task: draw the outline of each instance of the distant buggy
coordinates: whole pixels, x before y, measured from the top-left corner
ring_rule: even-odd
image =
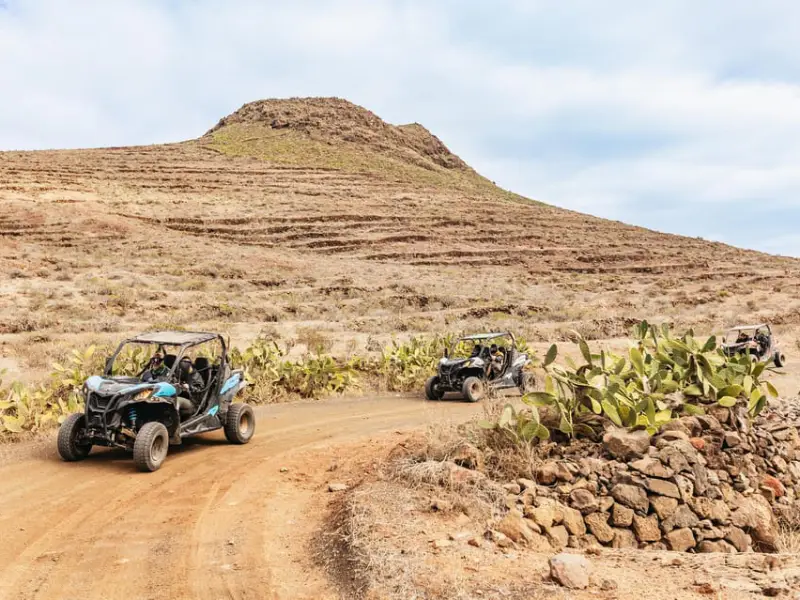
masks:
[[[467,401],[476,402],[484,398],[488,391],[518,388],[523,394],[532,390],[534,383],[534,374],[523,370],[531,361],[527,354],[518,349],[515,336],[509,332],[468,335],[458,339],[451,348],[445,349],[445,354],[439,363],[437,374],[427,380],[425,387],[427,400],[441,400],[447,392],[460,392]]]
[[[71,415],[61,425],[57,441],[59,454],[65,462],[85,459],[93,446],[117,447],[132,452],[134,462],[141,471],[154,471],[160,467],[166,456],[170,445],[179,445],[184,437],[221,429],[230,443],[246,444],[254,434],[255,420],[252,408],[244,403],[233,404],[234,398],[246,385],[242,371],[230,369],[225,341],[220,335],[212,333],[167,331],[142,334],[124,341],[107,361],[104,375],[88,377],[82,389],[85,405],[85,412]],[[124,370],[127,357],[138,348],[144,348],[150,360],[141,372],[131,375],[115,375],[115,370]]]
[[[726,332],[722,346],[723,352],[729,356],[746,353],[761,361],[768,362],[772,361],[777,368],[785,365],[785,356],[780,349],[768,324],[753,325],[733,327]]]

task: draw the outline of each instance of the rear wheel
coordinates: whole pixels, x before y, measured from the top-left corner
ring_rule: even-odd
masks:
[[[464,382],[462,389],[464,398],[471,402],[478,402],[485,396],[485,383],[476,377],[468,377]]]
[[[433,401],[437,401],[442,399],[444,395],[444,391],[441,389],[440,382],[440,378],[437,376],[433,376],[426,381],[425,386],[426,399]]]
[[[71,414],[65,420],[60,427],[57,440],[57,446],[60,457],[65,461],[73,462],[81,460],[87,457],[91,450],[92,444],[78,443],[85,430],[85,414]]]
[[[159,422],[154,421],[146,423],[141,427],[134,441],[133,458],[135,464],[140,471],[151,472],[157,470],[161,465],[167,456],[169,445],[169,435],[165,426]]]
[[[252,408],[248,404],[238,403],[230,405],[227,413],[224,428],[225,435],[228,441],[235,444],[244,444],[248,443],[254,434],[255,426],[255,420]]]
[[[780,352],[776,352],[774,356],[774,363],[776,367],[783,367],[785,364],[785,355],[784,355]]]
[[[533,373],[527,372],[522,372],[520,376],[520,382],[519,389],[521,394],[524,395],[534,391],[535,383],[535,377]]]

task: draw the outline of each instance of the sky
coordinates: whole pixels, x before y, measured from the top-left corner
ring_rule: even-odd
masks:
[[[421,122],[478,171],[505,188],[551,204],[667,232],[701,237],[778,254],[800,257],[800,3],[793,0],[673,0],[658,2],[635,0],[298,0],[0,0],[0,150],[115,146],[176,141],[197,137],[246,102],[272,97],[339,96],[360,104],[392,123]]]

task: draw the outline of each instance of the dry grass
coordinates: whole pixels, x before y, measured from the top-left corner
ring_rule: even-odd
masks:
[[[328,335],[315,328],[309,327],[301,327],[297,329],[296,339],[298,343],[304,345],[308,351],[317,354],[327,354],[332,350],[334,342],[332,338]]]
[[[457,507],[450,511],[432,510],[429,493],[389,481],[366,484],[354,490],[335,513],[333,532],[321,554],[331,573],[339,582],[343,597],[389,600],[473,600],[489,598],[507,598],[511,600],[533,600],[545,597],[546,593],[539,582],[531,583],[529,577],[509,580],[494,573],[491,579],[474,576],[486,558],[483,550],[467,546],[448,554],[432,551],[431,540],[447,538],[447,534],[459,527],[480,533],[479,519],[467,520]]]
[[[471,515],[490,515],[500,510],[505,499],[505,493],[503,489],[485,476],[477,472],[471,471],[467,473],[463,470],[454,471],[453,464],[445,461],[397,461],[388,467],[394,476],[412,489],[433,491],[446,497],[447,505]]]
[[[349,555],[349,561],[356,581],[360,582],[359,591],[365,595],[393,598],[425,598],[426,590],[420,586],[420,580],[434,575],[403,551],[404,521],[407,517],[406,506],[415,506],[412,490],[389,484],[375,484],[354,491],[348,500],[340,534]],[[380,589],[388,583],[390,589]],[[415,540],[406,540],[411,544]]]
[[[796,509],[789,513],[782,513],[778,520],[779,525],[778,550],[783,553],[800,554],[800,509]]]
[[[0,337],[5,359],[19,361],[19,370],[36,375],[38,361],[28,361],[21,333],[45,333],[56,343],[73,344],[76,334],[106,332],[121,336],[151,327],[228,330],[237,346],[251,342],[265,323],[272,323],[283,340],[305,337],[310,346],[332,344],[333,352],[364,352],[371,337],[383,345],[394,335],[501,328],[516,330],[537,345],[566,339],[575,328],[588,339],[606,339],[625,334],[631,321],[643,317],[711,331],[754,316],[776,322],[779,334],[800,324],[800,262],[736,249],[700,240],[664,235],[527,201],[499,189],[467,167],[421,127],[392,127],[359,108],[337,101],[292,101],[247,109],[207,136],[183,144],[94,150],[3,153],[4,175],[0,175]]]

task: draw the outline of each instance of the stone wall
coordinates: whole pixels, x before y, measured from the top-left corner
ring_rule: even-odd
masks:
[[[542,449],[550,456],[536,468],[536,481],[522,479],[504,485],[509,512],[486,533],[499,545],[524,544],[540,552],[600,545],[617,548],[667,549],[677,551],[738,553],[754,551],[775,552],[778,532],[775,512],[797,509],[800,495],[800,410],[785,406],[773,408],[751,424],[743,413],[716,406],[710,408],[707,415],[682,418],[668,424],[653,438],[643,431],[608,430],[600,444],[575,441],[565,445],[554,444]]]

